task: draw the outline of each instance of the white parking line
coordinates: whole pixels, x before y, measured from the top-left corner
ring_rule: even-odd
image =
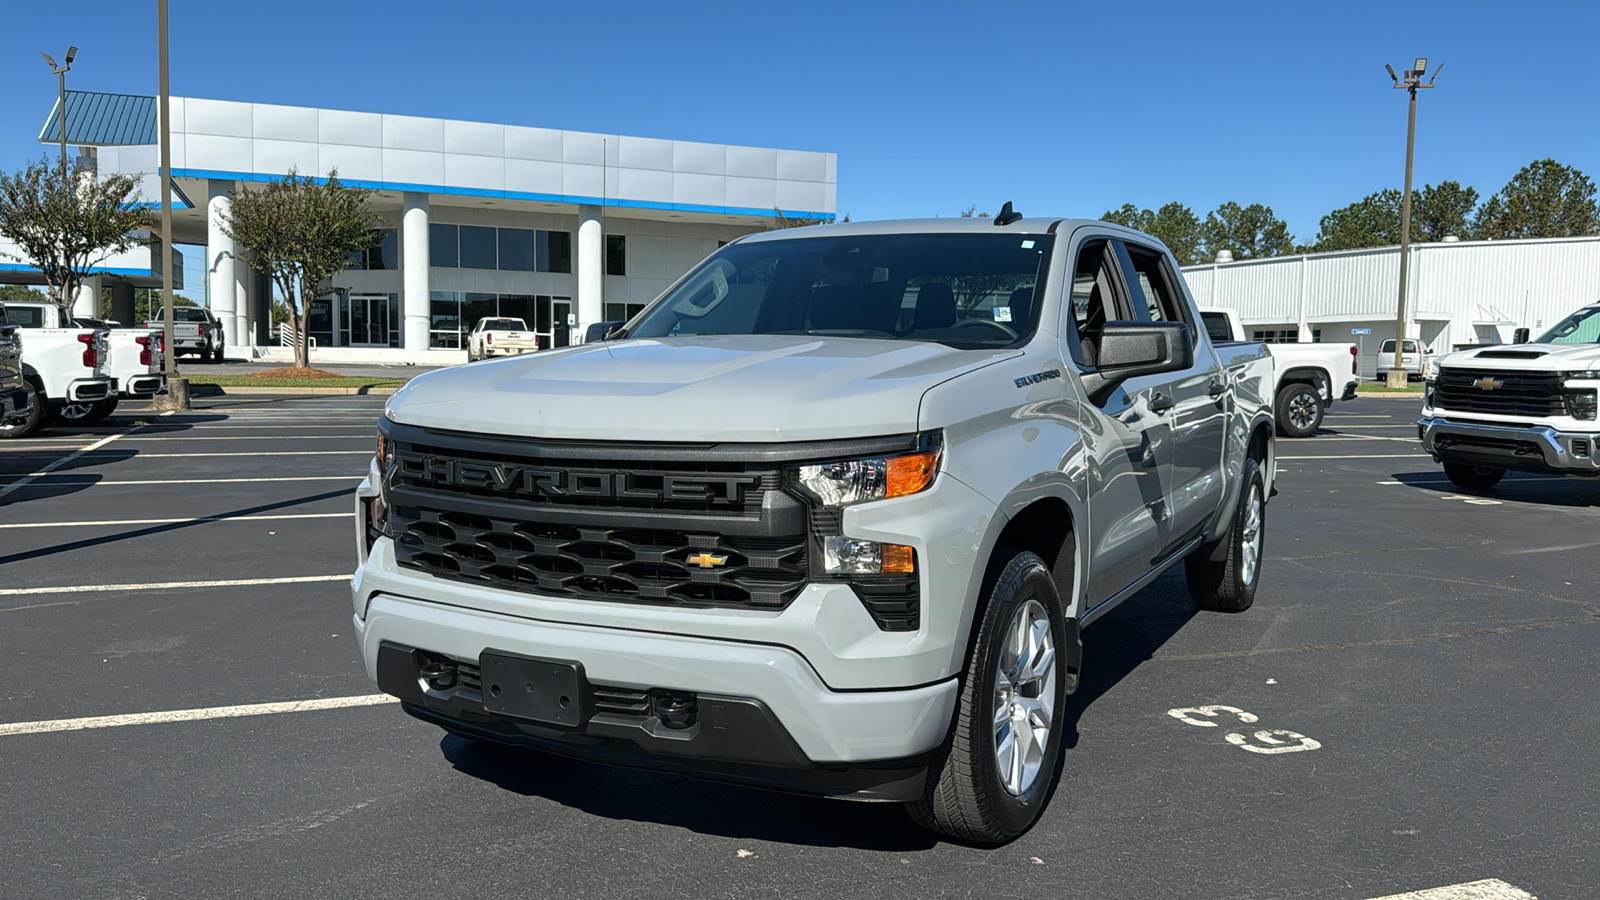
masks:
[[[377,694],[281,702],[152,712],[133,714],[13,723],[0,723],[0,736],[7,736],[92,729],[144,724],[159,724],[378,705],[397,703],[399,699],[386,694]]]
[[[79,458],[88,453],[93,452],[119,439],[125,434],[114,434],[60,458],[44,467],[40,472],[48,473]],[[0,488],[0,498],[30,483],[36,477],[29,475]]]
[[[153,590],[270,585],[348,581],[352,574],[338,575],[295,576],[248,579],[174,582],[55,586],[0,589],[0,596],[26,596],[33,595]]]
[[[231,521],[273,521],[303,519],[344,518],[354,517],[354,512],[335,513],[229,516],[122,520],[21,523],[0,523],[0,529],[109,526],[205,523]]]
[[[1498,879],[1488,879],[1473,882],[1384,896],[1371,900],[1538,900],[1534,895]]]

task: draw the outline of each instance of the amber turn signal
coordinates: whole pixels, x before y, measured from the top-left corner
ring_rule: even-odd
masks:
[[[911,574],[915,572],[914,551],[912,547],[885,543],[881,545],[881,574]]]
[[[939,452],[935,449],[905,456],[894,457],[887,460],[886,492],[885,496],[889,498],[914,494],[927,488],[937,472]]]

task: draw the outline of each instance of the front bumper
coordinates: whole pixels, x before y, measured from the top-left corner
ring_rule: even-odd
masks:
[[[67,400],[74,403],[91,402],[102,400],[112,395],[115,390],[111,379],[104,377],[99,378],[79,379],[70,383],[67,390]]]
[[[1424,449],[1440,461],[1525,471],[1590,476],[1600,476],[1600,460],[1597,456],[1600,431],[1567,431],[1548,426],[1515,426],[1453,420],[1446,416],[1423,416],[1418,423],[1418,433]]]

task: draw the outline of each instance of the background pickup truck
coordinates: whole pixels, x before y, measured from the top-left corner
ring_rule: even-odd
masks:
[[[1408,381],[1420,380],[1426,376],[1435,361],[1435,357],[1431,348],[1415,339],[1405,339],[1401,353],[1401,366],[1406,373]],[[1394,366],[1395,354],[1395,340],[1391,337],[1381,343],[1376,360],[1376,378],[1380,381],[1386,380],[1388,371]]]
[[[9,323],[4,305],[0,305],[0,426],[25,420],[31,412],[30,405],[33,401],[33,395],[25,389],[21,359],[21,342],[16,326]]]
[[[1455,485],[1468,490],[1488,490],[1510,470],[1592,477],[1600,476],[1600,425],[1597,421],[1597,396],[1600,392],[1600,303],[1582,308],[1560,322],[1533,343],[1488,346],[1444,355],[1436,359],[1426,377],[1422,415],[1418,424],[1419,439]]]
[[[90,404],[110,398],[116,391],[104,369],[108,356],[108,330],[61,324],[59,307],[48,303],[7,303],[7,323],[16,328],[22,344],[24,390],[30,394],[30,414],[0,427],[0,438],[24,437],[48,425],[65,403]]]
[[[1207,610],[1243,611],[1256,596],[1273,475],[1272,360],[1261,344],[1211,342],[1170,253],[1154,238],[1102,222],[1018,216],[1007,205],[998,216],[834,225],[749,235],[718,250],[609,340],[421,374],[392,396],[380,424],[377,455],[357,497],[358,570],[352,582],[353,623],[369,675],[410,714],[464,737],[807,793],[904,802],[918,823],[974,842],[1003,843],[1031,827],[1047,801],[1072,734],[1067,701],[1085,663],[1080,630],[1181,562],[1194,603]]]
[[[173,308],[174,320],[173,332],[174,340],[173,352],[180,357],[186,354],[197,354],[203,362],[222,363],[224,358],[224,335],[222,323],[208,308],[179,306]],[[165,331],[164,318],[159,316],[155,320],[144,322],[145,327]]]
[[[1290,437],[1305,437],[1314,434],[1322,423],[1325,411],[1334,400],[1353,400],[1358,382],[1358,354],[1356,344],[1328,343],[1274,343],[1265,345],[1275,361],[1275,418],[1279,434]],[[1225,308],[1202,308],[1199,312],[1214,343],[1245,341],[1245,332],[1237,311]]]
[[[104,370],[112,378],[114,394],[107,399],[90,403],[70,403],[62,405],[57,412],[58,419],[87,424],[103,419],[116,409],[121,398],[145,398],[165,390],[164,355],[161,351],[163,338],[161,330],[146,328],[119,328],[116,323],[96,319],[76,318],[78,326],[108,329],[108,361]]]
[[[469,362],[496,356],[513,355],[538,350],[538,337],[536,333],[529,331],[523,320],[516,318],[485,318],[478,321],[469,336],[468,347]]]

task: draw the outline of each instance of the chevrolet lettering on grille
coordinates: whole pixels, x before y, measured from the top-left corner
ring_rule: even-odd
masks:
[[[394,456],[400,478],[426,484],[497,490],[516,498],[555,500],[569,498],[583,500],[632,500],[701,503],[735,506],[743,504],[745,490],[760,483],[754,476],[705,474],[684,474],[542,467],[507,463],[472,462],[401,451]]]

